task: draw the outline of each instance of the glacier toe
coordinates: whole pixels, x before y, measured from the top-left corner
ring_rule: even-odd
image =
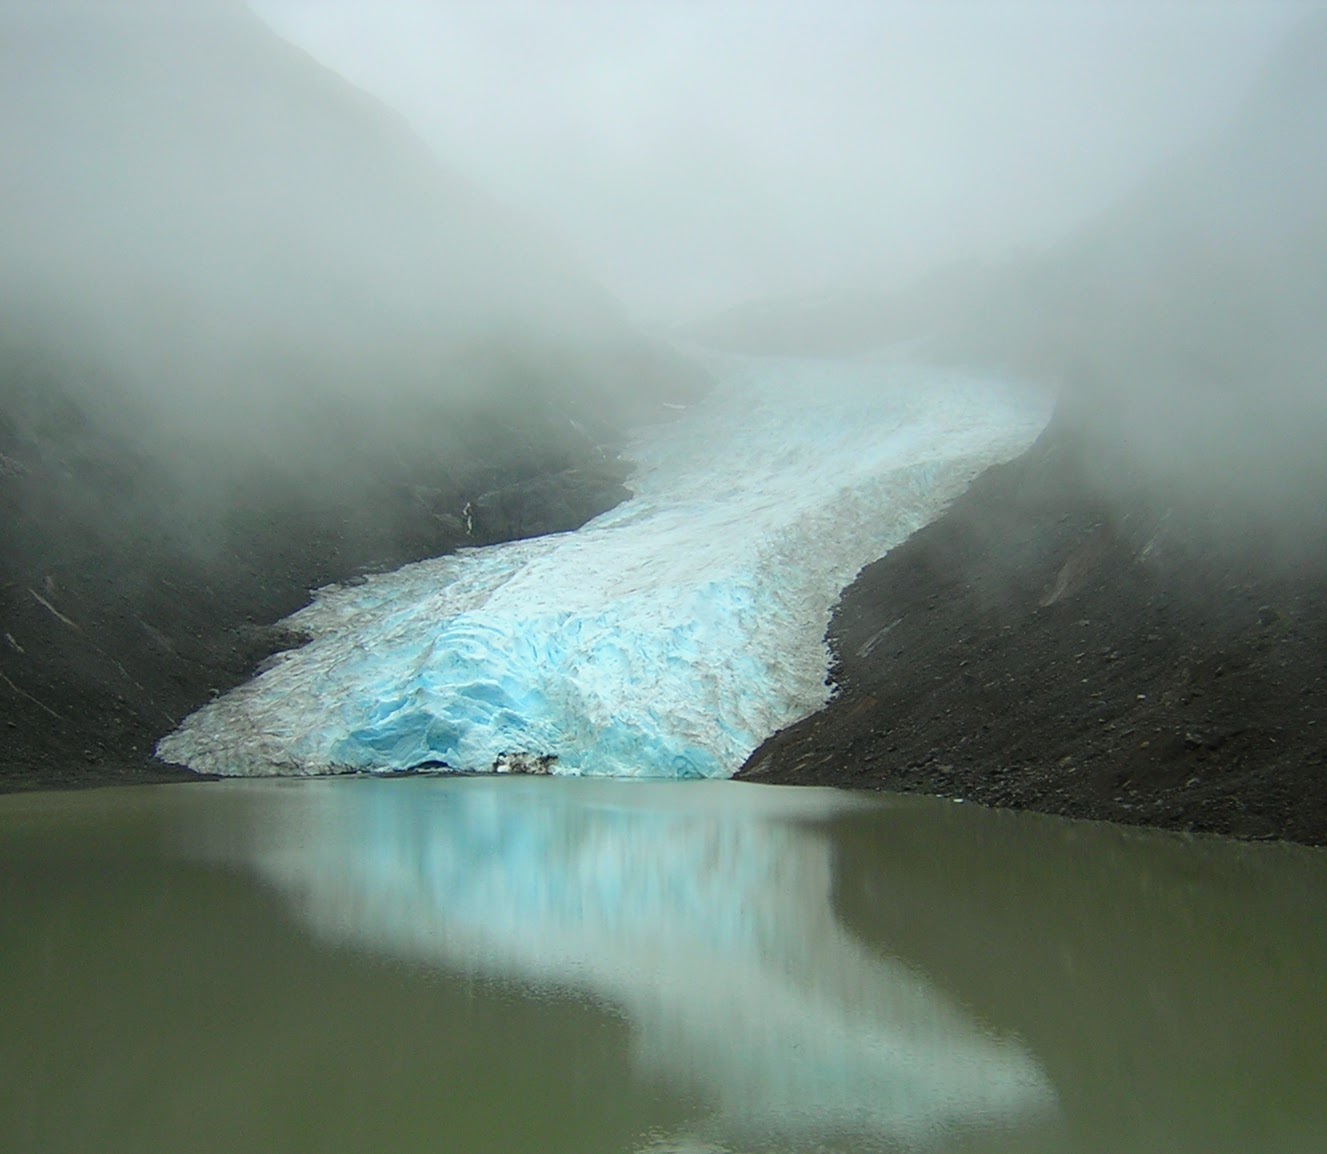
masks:
[[[728,777],[764,737],[816,708],[827,698],[825,628],[837,594],[859,569],[934,517],[983,467],[1019,453],[1044,426],[1047,398],[1003,380],[891,360],[818,361],[725,358],[712,364],[720,383],[711,396],[675,420],[644,432],[630,452],[637,465],[632,498],[575,532],[465,551],[320,592],[286,623],[313,638],[248,683],[194,714],[157,746],[160,757],[205,771],[231,775],[310,774],[433,767],[658,777]]]

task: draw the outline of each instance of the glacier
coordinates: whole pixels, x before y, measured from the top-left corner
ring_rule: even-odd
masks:
[[[312,640],[278,657],[259,676],[197,712],[157,745],[159,757],[203,771],[229,775],[296,775],[431,768],[471,771],[529,769],[564,774],[683,778],[731,776],[764,737],[817,709],[830,695],[825,627],[839,593],[861,568],[934,518],[983,468],[1021,453],[1046,423],[1050,400],[1037,390],[989,375],[880,356],[843,361],[717,357],[706,361],[717,382],[710,396],[671,420],[642,430],[628,451],[636,465],[631,498],[574,532],[472,549],[322,591],[285,623]]]

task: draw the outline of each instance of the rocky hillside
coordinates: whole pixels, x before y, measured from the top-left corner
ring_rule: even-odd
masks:
[[[1123,509],[1095,486],[1073,436],[1057,424],[1021,459],[987,471],[943,517],[864,570],[837,606],[830,631],[837,694],[824,710],[774,736],[752,755],[741,774],[752,780],[922,792],[994,805],[1170,828],[1327,844],[1327,546],[1320,535],[1293,560],[1267,564],[1269,539],[1250,530],[1239,549],[1147,499]]]

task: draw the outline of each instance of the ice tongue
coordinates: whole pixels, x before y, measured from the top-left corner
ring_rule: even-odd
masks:
[[[250,682],[198,712],[158,746],[161,757],[205,771],[245,775],[436,769],[671,777],[730,776],[760,740],[824,703],[829,655],[823,639],[832,604],[857,571],[934,517],[983,467],[1019,453],[1044,425],[1046,398],[1004,381],[894,360],[816,361],[725,358],[712,364],[720,383],[708,400],[643,433],[630,452],[638,466],[632,498],[575,532],[477,549],[405,567],[355,586],[326,588],[288,623],[313,638]]]

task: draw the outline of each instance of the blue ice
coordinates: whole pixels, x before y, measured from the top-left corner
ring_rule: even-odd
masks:
[[[1048,404],[1042,395],[988,376],[882,359],[837,362],[727,358],[710,363],[719,383],[711,395],[675,420],[643,431],[629,452],[636,465],[632,498],[574,532],[470,550],[322,591],[287,623],[313,638],[248,683],[188,718],[157,750],[166,759],[226,775],[315,774],[363,770],[388,773],[428,765],[483,772],[539,759],[555,773],[660,777],[729,777],[763,738],[819,707],[828,697],[825,630],[833,603],[858,570],[939,514],[982,468],[1020,453],[1044,425]]]

